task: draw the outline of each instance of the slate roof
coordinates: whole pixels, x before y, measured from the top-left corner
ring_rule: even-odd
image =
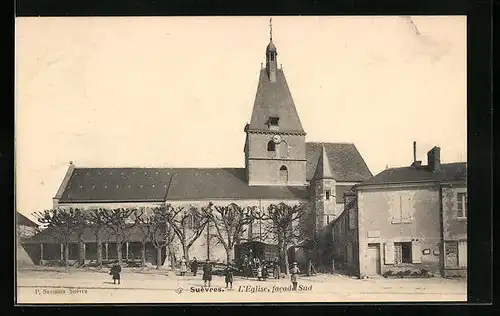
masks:
[[[172,171],[164,168],[75,168],[67,185],[60,199],[61,202],[70,201],[104,201],[108,200],[117,201],[143,201],[156,202],[165,201],[166,192],[172,176]]]
[[[368,181],[364,181],[360,186],[374,184],[382,184],[397,183],[414,182],[437,181],[437,182],[448,181],[454,181],[458,180],[462,181],[466,181],[467,173],[467,164],[464,162],[459,162],[455,163],[448,163],[442,164],[442,172],[433,172],[428,169],[428,166],[422,166],[418,168],[408,166],[408,167],[393,168],[387,169],[381,172]]]
[[[228,198],[253,198],[272,199],[276,198],[283,199],[309,199],[309,194],[308,189],[304,187],[270,186],[248,186],[246,172],[245,168],[228,168],[198,169],[191,168],[187,169],[176,169],[176,173],[173,179],[171,187],[167,195],[167,200],[204,199],[221,197]]]
[[[26,226],[33,227],[38,227],[39,225],[22,214],[18,212],[16,212],[16,225]]]
[[[372,175],[364,160],[354,144],[350,143],[330,143],[308,142],[306,143],[307,173],[307,180],[310,181],[314,176],[318,160],[322,152],[322,148],[324,145],[326,151],[333,177],[336,181],[355,182],[360,182],[370,179]]]
[[[167,200],[191,200],[224,198],[263,199],[308,199],[309,194],[306,187],[254,186],[248,186],[246,180],[246,172],[244,168],[75,168],[59,202],[65,203],[72,202],[117,201],[125,202],[130,201],[159,202]]]
[[[269,131],[268,123],[269,117],[279,117],[279,132],[296,133],[305,133],[295,106],[290,90],[286,81],[284,73],[282,69],[276,69],[276,82],[271,82],[266,69],[261,69],[251,120],[248,129],[251,131]]]
[[[314,176],[314,179],[334,179],[329,161],[324,144],[322,144],[321,153],[321,155],[319,156]]]

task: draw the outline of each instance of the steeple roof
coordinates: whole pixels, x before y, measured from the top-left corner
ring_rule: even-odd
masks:
[[[249,126],[249,131],[269,131],[268,121],[270,117],[279,117],[279,130],[276,132],[285,132],[305,134],[283,71],[282,69],[276,69],[276,82],[271,82],[266,69],[261,69],[258,86],[251,119]]]
[[[328,158],[324,144],[322,144],[321,154],[318,160],[318,161],[314,177],[312,178],[317,179],[334,179],[331,167],[330,168],[330,163]]]

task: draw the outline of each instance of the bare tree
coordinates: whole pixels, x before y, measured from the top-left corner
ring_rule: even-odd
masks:
[[[132,215],[142,216],[136,208],[117,208],[115,209],[107,210],[102,213],[104,221],[111,232],[115,239],[117,249],[118,261],[121,266],[122,263],[122,248],[124,243],[129,240],[130,233],[137,223],[136,219],[132,219]]]
[[[215,233],[214,235],[219,243],[223,246],[226,252],[226,258],[228,263],[231,261],[233,252],[233,247],[241,238],[242,234],[246,231],[245,227],[253,221],[253,217],[251,215],[251,208],[249,207],[243,208],[234,203],[232,203],[226,206],[220,206],[208,207],[204,209],[206,216],[213,225],[215,229]]]
[[[171,258],[175,260],[174,252],[172,248],[172,244],[175,238],[175,234],[172,227],[168,221],[168,216],[169,214],[165,206],[161,206],[153,209],[153,213],[149,219],[150,227],[149,229],[150,239],[153,245],[157,251],[157,269],[159,269],[162,264],[161,251],[163,247],[168,247],[168,251]]]
[[[169,204],[167,206],[167,221],[171,226],[177,236],[182,247],[184,258],[189,262],[189,249],[200,236],[204,230],[208,222],[208,218],[206,215],[206,208],[202,208],[201,210],[193,206],[191,206],[187,211],[183,206],[173,207]],[[209,208],[213,205],[211,203],[206,207]]]
[[[102,256],[102,234],[105,230],[106,226],[105,213],[107,209],[100,208],[94,209],[89,210],[86,214],[86,220],[87,224],[93,231],[95,235],[96,239],[96,247],[98,267],[101,268],[103,259]]]
[[[146,245],[150,238],[151,234],[151,230],[153,226],[153,216],[146,214],[142,213],[135,217],[135,221],[137,222],[136,226],[140,234],[141,242],[141,267],[145,268],[146,264]]]
[[[254,212],[253,215],[255,219],[259,219],[264,221],[268,221],[269,225],[266,225],[266,235],[269,235],[278,245],[281,261],[284,261],[285,269],[287,275],[289,274],[288,247],[294,244],[305,235],[305,230],[301,229],[298,223],[302,217],[306,214],[306,204],[300,204],[290,205],[283,203],[271,204],[267,209],[267,213],[261,212]]]
[[[33,214],[37,219],[39,223],[47,227],[46,231],[50,233],[53,238],[54,238],[64,245],[64,260],[66,271],[68,273],[69,263],[69,246],[71,241],[71,237],[77,232],[81,231],[86,226],[84,214],[80,209],[68,208],[70,209],[56,209],[46,210],[42,212],[34,212]]]

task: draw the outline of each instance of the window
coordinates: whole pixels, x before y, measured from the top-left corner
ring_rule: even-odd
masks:
[[[408,263],[412,263],[412,244],[409,242],[402,242],[398,243],[394,243],[394,260],[395,264]]]
[[[280,182],[285,183],[289,182],[288,181],[288,171],[286,167],[287,166],[282,166],[279,171],[279,178]]]
[[[274,152],[275,150],[275,143],[273,141],[269,141],[267,145],[267,151],[270,152]]]
[[[467,240],[461,240],[459,241],[449,241],[445,242],[445,263],[446,267],[456,268],[459,267],[467,267],[468,256],[467,249]]]
[[[448,267],[457,267],[458,265],[458,243],[455,241],[449,241],[445,242],[445,266]]]
[[[462,193],[457,193],[457,212],[458,218],[467,218],[467,198],[466,193]]]
[[[330,200],[331,192],[332,191],[328,190],[326,192],[325,198],[326,196],[326,200]]]
[[[327,223],[328,225],[330,221],[330,216],[328,215],[326,215]]]
[[[272,127],[277,127],[279,124],[279,118],[277,117],[270,117],[269,120],[269,126]]]
[[[413,219],[413,202],[411,197],[407,196],[400,196],[395,199],[392,210],[390,210],[392,219],[392,223],[411,223]]]

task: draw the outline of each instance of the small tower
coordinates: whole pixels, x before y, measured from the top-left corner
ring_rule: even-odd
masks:
[[[336,192],[335,188],[336,184],[324,144],[322,142],[321,147],[321,152],[317,164],[315,173],[313,179],[313,194],[315,209],[315,232],[319,232],[324,227],[334,220],[336,216],[335,212],[336,198]]]
[[[270,41],[266,49],[266,68],[270,83],[271,82],[276,82],[277,62],[277,51],[276,47],[273,42],[272,37],[272,18],[270,18]]]

